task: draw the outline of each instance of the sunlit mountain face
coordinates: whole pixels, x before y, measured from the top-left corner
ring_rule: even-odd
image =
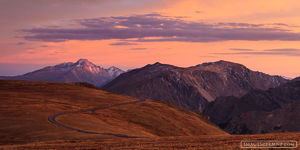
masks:
[[[17,76],[6,76],[0,77],[0,79],[18,80],[39,81],[45,81],[66,82],[86,82],[92,84],[97,87],[100,87],[106,84],[114,79],[121,74],[125,72],[124,71],[118,68],[113,66],[108,68],[104,68],[96,65],[86,59],[79,59],[78,61],[74,63],[70,62],[67,62],[52,66],[45,67],[41,69],[21,75]]]

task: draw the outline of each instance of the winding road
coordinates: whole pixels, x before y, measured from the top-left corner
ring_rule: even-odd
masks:
[[[48,120],[53,123],[60,126],[83,133],[92,134],[110,135],[113,136],[127,138],[150,138],[148,137],[137,136],[133,136],[122,134],[108,133],[102,132],[98,132],[88,131],[72,127],[68,125],[62,123],[56,120],[56,118],[63,115],[79,113],[83,113],[91,111],[95,111],[100,110],[107,109],[115,107],[119,107],[125,105],[134,104],[146,101],[145,99],[144,99],[136,101],[112,105],[110,106],[106,106],[95,108],[82,110],[66,112],[59,113],[49,117]]]

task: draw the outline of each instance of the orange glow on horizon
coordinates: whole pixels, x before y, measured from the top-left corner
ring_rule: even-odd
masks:
[[[282,54],[268,55],[259,55],[254,53],[236,54],[237,52],[230,49],[249,49],[257,51],[261,51],[275,49],[300,49],[299,41],[254,41],[236,41],[206,42],[169,42],[136,42],[132,45],[110,45],[113,43],[121,42],[117,39],[107,40],[73,40],[62,42],[50,42],[30,41],[19,38],[11,38],[17,35],[5,35],[5,37],[0,37],[2,39],[1,48],[4,52],[0,60],[2,64],[9,63],[20,64],[25,62],[29,64],[55,64],[65,62],[73,62],[80,58],[86,58],[98,65],[109,66],[116,66],[125,70],[143,66],[147,64],[158,62],[185,67],[196,65],[205,62],[209,62],[221,60],[227,60],[243,64],[253,70],[257,70],[265,73],[283,75],[289,77],[295,77],[300,76],[299,66],[300,62],[300,55],[291,56]],[[79,14],[78,12],[74,12],[71,16],[78,15],[78,18],[91,18],[107,16],[127,16],[131,14],[140,15],[138,14],[157,13],[173,17],[184,17],[180,19],[189,21],[214,23],[225,22],[260,24],[267,24],[271,26],[274,23],[278,23],[289,24],[281,28],[287,30],[294,32],[300,32],[300,2],[297,0],[274,0],[270,1],[252,0],[245,0],[241,1],[231,0],[178,0],[174,1],[166,0],[157,4],[149,2],[149,6],[143,6],[139,3],[135,5],[140,7],[132,11],[122,8],[131,2],[122,4],[118,3],[109,3],[109,6],[117,5],[113,12],[105,9],[105,13],[101,14],[99,9],[93,7],[91,12]],[[60,21],[64,22],[67,18],[51,20],[53,16],[48,19],[46,15],[42,22],[41,20],[32,23],[24,22],[24,28],[30,27],[34,28],[44,25],[59,25]],[[116,26],[121,29],[128,28],[125,26]],[[16,45],[20,41],[26,44]],[[117,10],[118,6],[123,10]],[[18,26],[18,30],[24,29]],[[144,39],[154,39],[158,37],[150,38]]]

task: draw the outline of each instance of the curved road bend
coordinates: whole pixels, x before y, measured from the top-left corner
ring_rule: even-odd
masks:
[[[115,107],[119,107],[125,105],[134,104],[146,101],[147,100],[143,99],[142,100],[131,102],[123,103],[109,106],[105,106],[96,108],[82,110],[76,111],[65,112],[59,113],[49,117],[48,120],[53,123],[66,128],[77,131],[78,132],[90,134],[94,134],[109,135],[118,137],[129,138],[150,138],[148,137],[136,136],[132,136],[123,134],[107,133],[96,132],[83,130],[69,126],[60,122],[56,120],[56,118],[63,115],[79,113],[83,113],[91,111],[101,110],[110,108]]]

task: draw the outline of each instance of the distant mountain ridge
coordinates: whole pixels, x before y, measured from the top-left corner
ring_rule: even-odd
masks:
[[[279,76],[272,76],[259,72],[252,71],[244,66],[243,65],[226,61],[217,61],[219,62],[205,63],[191,67],[183,68],[165,64],[157,63],[133,70],[130,71],[121,75],[103,87],[103,89],[113,92],[140,98],[147,98],[157,100],[166,101],[182,107],[201,112],[203,111],[208,103],[214,101],[217,97],[224,96],[233,96],[240,97],[244,95],[249,91],[257,89],[266,90],[270,88],[276,87],[289,81]]]
[[[23,75],[11,77],[2,77],[2,79],[18,80],[39,81],[45,81],[68,82],[87,82],[94,85],[98,87],[100,87],[109,82],[118,76],[122,73],[124,73],[124,71],[118,68],[113,66],[109,68],[106,69],[96,65],[86,59],[79,59],[77,62],[73,63],[71,62],[63,63],[53,66],[49,66]]]
[[[296,81],[294,80],[299,80],[300,82],[300,77],[298,77],[292,80]]]

